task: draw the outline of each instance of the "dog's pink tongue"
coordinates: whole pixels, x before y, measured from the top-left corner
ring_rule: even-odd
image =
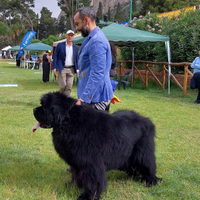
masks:
[[[40,125],[40,122],[38,122],[35,127],[33,127],[32,131],[35,132]]]

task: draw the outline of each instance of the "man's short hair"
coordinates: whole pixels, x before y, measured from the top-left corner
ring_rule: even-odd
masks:
[[[93,21],[97,20],[96,19],[96,15],[93,9],[89,7],[81,7],[83,8],[79,8],[75,13],[75,14],[79,12],[79,15],[82,20],[85,18],[83,17],[88,17]]]

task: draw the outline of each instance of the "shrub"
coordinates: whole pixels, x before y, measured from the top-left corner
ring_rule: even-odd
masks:
[[[200,43],[200,10],[192,11],[187,11],[187,12],[183,10],[178,17],[169,18],[167,17],[158,18],[156,14],[149,14],[145,16],[141,16],[138,18],[135,17],[129,24],[128,26],[134,28],[146,31],[163,35],[166,35],[170,37],[171,61],[175,63],[184,62],[192,62],[197,55],[198,57],[198,50]],[[135,60],[143,60],[163,62],[167,62],[167,56],[164,42],[146,42],[144,43],[140,42],[136,42],[134,46],[135,50]],[[123,49],[121,54],[124,60],[127,59],[131,59],[131,54],[132,54],[130,49]],[[172,67],[172,72],[176,73],[183,70],[182,67]]]

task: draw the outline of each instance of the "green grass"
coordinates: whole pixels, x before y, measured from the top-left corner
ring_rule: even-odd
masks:
[[[75,185],[71,187],[65,187],[65,183],[70,181],[70,174],[65,171],[68,167],[55,151],[52,143],[51,130],[39,129],[33,134],[32,129],[36,123],[33,113],[33,108],[39,105],[39,98],[45,93],[58,90],[58,83],[54,83],[52,80],[48,83],[42,83],[42,74],[33,74],[39,70],[29,70],[21,68],[16,68],[15,65],[10,65],[5,61],[0,61],[0,84],[5,83],[17,83],[19,87],[0,87],[0,200],[62,200],[66,199],[71,200],[75,200],[81,194],[82,190],[77,189]],[[143,183],[131,179],[121,172],[111,171],[107,173],[108,179],[108,185],[107,190],[102,195],[102,200],[122,200],[126,199],[131,200],[187,200],[200,199],[200,127],[199,123],[200,117],[200,105],[193,105],[197,95],[197,91],[188,89],[188,93],[185,98],[182,98],[182,91],[172,84],[170,96],[168,95],[167,86],[164,94],[157,84],[150,82],[147,90],[137,79],[133,87],[128,90],[116,90],[115,95],[119,97],[122,102],[111,106],[111,112],[121,109],[132,109],[145,116],[149,117],[154,123],[156,127],[156,139],[155,137],[156,148],[157,176],[163,178],[163,182],[150,188],[146,188]],[[74,85],[72,91],[72,97],[76,98],[76,85]]]

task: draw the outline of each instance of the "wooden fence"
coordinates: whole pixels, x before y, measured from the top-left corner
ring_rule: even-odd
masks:
[[[138,76],[143,83],[144,83],[145,87],[148,87],[149,73],[151,74],[156,81],[161,86],[163,93],[165,88],[166,79],[169,80],[166,77],[166,74],[168,74],[168,69],[165,67],[168,66],[168,62],[154,62],[138,60],[139,61],[134,61],[134,68],[132,76],[131,83],[133,79],[133,83],[137,72]],[[184,66],[184,76],[183,85],[178,81],[174,74],[171,73],[171,77],[174,81],[181,89],[183,92],[183,96],[184,98],[187,92],[188,78],[188,74],[192,76],[194,74],[187,68],[192,64],[190,63],[184,62],[182,63],[170,63],[171,66]],[[160,81],[158,77],[157,78],[156,73],[151,70],[150,65],[162,65],[162,81]],[[144,63],[145,65],[145,77],[144,79],[140,72],[136,66],[137,63]],[[123,64],[129,62],[133,62],[130,60],[126,60],[128,61],[117,61],[119,64],[119,70],[118,74],[122,75],[124,70]],[[130,72],[130,69],[129,70]]]

